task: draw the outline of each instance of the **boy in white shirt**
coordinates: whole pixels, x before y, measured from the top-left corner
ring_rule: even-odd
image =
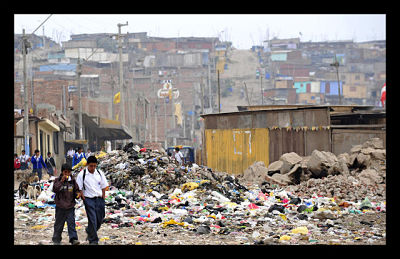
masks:
[[[182,167],[183,163],[184,158],[182,153],[179,148],[180,147],[176,147],[175,150],[175,156],[174,154],[175,159],[180,167],[181,165]]]
[[[25,170],[28,169],[28,163],[30,159],[30,156],[26,154],[25,155],[25,150],[22,150],[22,153],[20,157],[19,158],[21,165],[21,170]]]
[[[77,177],[77,182],[85,208],[88,219],[88,227],[86,228],[86,232],[88,235],[87,239],[91,245],[97,245],[99,240],[97,232],[100,228],[105,216],[105,195],[106,187],[108,187],[108,184],[103,172],[97,169],[96,168],[97,164],[97,160],[95,156],[90,156],[87,160],[87,167],[80,172]]]

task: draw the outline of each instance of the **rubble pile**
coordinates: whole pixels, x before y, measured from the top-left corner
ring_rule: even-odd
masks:
[[[328,197],[336,197],[347,200],[354,201],[358,201],[366,196],[373,197],[377,200],[385,200],[386,182],[386,151],[383,147],[383,141],[377,138],[373,138],[360,145],[355,146],[350,150],[350,154],[346,153],[336,156],[330,152],[314,150],[310,156],[304,157],[300,157],[295,152],[283,154],[279,160],[272,163],[266,168],[262,162],[256,162],[245,171],[242,178],[240,180],[248,184],[247,175],[257,175],[257,178],[251,178],[252,182],[257,184],[261,187],[267,183],[282,186],[298,195],[310,197],[314,193]]]

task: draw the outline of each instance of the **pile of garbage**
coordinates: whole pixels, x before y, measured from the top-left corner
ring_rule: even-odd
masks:
[[[240,178],[241,183],[254,184],[261,186],[275,184],[300,195],[311,196],[314,192],[327,197],[336,197],[347,200],[356,201],[361,199],[366,196],[373,196],[380,200],[385,200],[386,182],[386,150],[384,149],[382,140],[377,138],[372,138],[361,145],[357,145],[352,148],[349,153],[341,154],[337,156],[330,152],[314,150],[310,156],[305,157],[301,157],[294,152],[283,154],[278,161],[273,162],[267,167],[261,162],[256,162],[247,169]]]
[[[129,142],[122,150],[115,150],[108,153],[99,159],[99,163],[98,167],[102,170],[112,186],[118,189],[122,189],[130,192],[137,198],[140,193],[148,194],[149,192],[159,198],[163,192],[164,196],[173,192],[177,188],[182,188],[183,191],[197,188],[217,191],[235,200],[241,200],[238,190],[246,190],[246,187],[242,186],[235,177],[230,176],[226,173],[222,172],[214,172],[209,168],[195,164],[188,166],[177,166],[164,151],[147,149]]]

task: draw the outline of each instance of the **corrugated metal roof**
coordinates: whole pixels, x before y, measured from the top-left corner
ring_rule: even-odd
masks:
[[[77,64],[55,64],[53,65],[44,65],[40,66],[40,67],[39,71],[43,72],[44,71],[52,71],[56,70],[67,71],[76,71],[76,68]]]

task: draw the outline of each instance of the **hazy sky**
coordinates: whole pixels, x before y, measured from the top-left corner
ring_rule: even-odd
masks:
[[[69,40],[71,34],[90,33],[118,33],[117,24],[128,22],[128,26],[122,27],[122,33],[147,32],[148,36],[169,37],[218,37],[222,40],[232,41],[234,47],[241,49],[247,49],[254,45],[258,45],[267,38],[269,28],[269,38],[277,37],[282,38],[300,37],[302,41],[348,40],[363,41],[386,39],[386,14],[328,15],[295,15],[291,14],[285,15],[272,14],[268,15],[233,15],[223,14],[203,15],[199,14],[187,15],[180,14],[174,15],[152,15],[148,14],[122,15],[92,15],[64,15],[53,14],[44,25],[45,35],[58,42]],[[14,15],[14,33],[22,33],[22,29],[25,28],[26,33],[30,33],[38,27],[50,14],[41,15]],[[43,27],[35,33],[42,36]]]

